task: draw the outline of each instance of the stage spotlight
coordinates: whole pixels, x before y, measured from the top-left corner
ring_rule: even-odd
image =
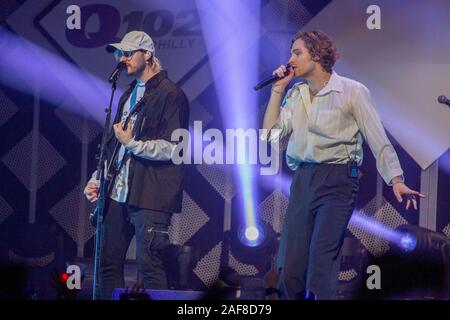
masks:
[[[245,245],[249,247],[256,247],[260,245],[264,242],[266,233],[263,226],[259,224],[256,225],[248,226],[243,225],[239,228],[238,237],[241,242]]]
[[[448,262],[450,258],[450,239],[445,236],[444,234],[414,225],[402,225],[395,230],[403,234],[399,246],[402,250],[405,253],[420,257],[424,259],[431,258],[443,259]]]
[[[198,10],[204,43],[208,52],[208,60],[210,64],[218,101],[219,109],[222,115],[223,124],[225,128],[242,130],[250,133],[249,129],[259,128],[258,120],[250,114],[257,114],[259,108],[258,95],[252,90],[247,89],[253,87],[259,76],[259,60],[258,55],[248,54],[259,48],[258,36],[260,29],[261,0],[245,1],[202,1],[195,1]],[[247,227],[255,226],[258,222],[255,213],[256,196],[255,191],[255,167],[250,160],[254,154],[255,150],[251,150],[251,140],[249,135],[243,143],[238,142],[227,151],[227,160],[232,151],[237,165],[232,167],[236,170],[235,175],[241,194],[241,206],[242,219]],[[245,234],[246,230],[242,230],[242,237],[251,246],[257,246],[259,240],[247,240]],[[254,229],[249,229],[250,237],[254,237]],[[220,42],[220,51],[216,48]],[[245,155],[241,159],[240,155]]]
[[[400,248],[405,252],[409,252],[413,251],[416,247],[417,243],[417,240],[415,236],[411,234],[407,233],[406,233],[401,237],[400,244]]]
[[[399,243],[395,237],[390,239],[390,250],[381,256],[371,256],[367,265],[375,265],[379,267],[382,273],[382,286],[380,290],[372,290],[368,289],[365,281],[361,281],[357,296],[357,299],[387,299],[391,300],[406,299],[448,299],[448,294],[450,291],[450,239],[446,237],[443,233],[437,232],[414,225],[405,224],[393,230],[397,234],[401,234]]]
[[[248,240],[253,241],[257,240],[259,237],[259,232],[258,228],[257,228],[253,226],[246,228],[245,232],[245,236]]]

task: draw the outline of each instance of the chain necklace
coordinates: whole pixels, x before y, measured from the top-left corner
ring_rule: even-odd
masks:
[[[320,91],[321,90],[328,84],[329,80],[325,80],[327,81],[324,81],[323,85],[315,94],[311,89],[311,87],[309,87],[309,88],[311,95],[315,97]]]

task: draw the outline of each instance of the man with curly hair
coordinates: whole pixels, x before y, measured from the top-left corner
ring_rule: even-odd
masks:
[[[366,140],[376,160],[377,170],[387,184],[391,186],[398,201],[402,203],[402,197],[406,198],[406,210],[412,204],[417,209],[417,197],[425,197],[418,192],[410,189],[404,183],[403,173],[396,152],[387,137],[369,91],[364,85],[354,80],[340,76],[332,69],[337,58],[337,50],[330,38],[321,31],[297,32],[292,41],[289,67],[281,66],[273,72],[282,79],[274,83],[270,99],[264,117],[263,128],[268,130],[265,138],[272,143],[290,134],[286,156],[288,166],[295,171],[291,187],[289,203],[281,235],[277,264],[281,271],[278,286],[279,291],[286,299],[335,299],[341,260],[341,250],[346,228],[352,214],[359,185],[358,167],[363,161],[362,144]],[[294,77],[303,78],[284,95],[285,88]]]

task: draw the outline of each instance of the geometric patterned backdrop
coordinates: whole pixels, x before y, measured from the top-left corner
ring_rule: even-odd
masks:
[[[19,92],[2,84],[0,90],[0,174],[2,181],[0,192],[0,257],[4,259],[11,250],[33,257],[44,257],[51,251],[56,253],[55,263],[91,257],[93,252],[93,236],[95,231],[88,220],[88,214],[92,207],[84,198],[82,191],[89,175],[95,168],[94,154],[101,137],[102,127],[86,116],[68,112],[64,100],[57,104],[51,104],[35,96]],[[237,212],[239,192],[228,167],[224,166],[190,165],[186,171],[187,184],[184,192],[182,212],[174,213],[169,231],[171,242],[178,245],[188,245],[195,248],[195,262],[192,274],[192,288],[203,289],[217,280],[223,248],[224,206],[231,205],[232,212]],[[357,209],[363,214],[393,228],[407,223],[418,224],[419,211],[406,210],[395,200],[389,187],[385,185],[377,189],[378,176],[370,150],[365,147],[365,160],[361,169],[362,173]],[[302,2],[284,1],[262,1],[262,25],[269,30],[260,41],[267,52],[286,52],[286,43],[280,49],[279,38],[284,37],[288,38],[330,1]],[[257,211],[262,221],[272,228],[274,233],[279,233],[288,201],[288,189],[272,186],[268,188],[260,187]],[[193,121],[201,119],[205,130],[209,127],[221,128],[220,112],[217,108],[214,85],[210,84],[191,104],[191,126]],[[268,270],[269,257],[239,251],[232,245],[229,252],[229,266],[241,275],[262,277]],[[438,217],[437,229],[450,237],[449,199],[442,193],[449,190],[449,172],[439,169]],[[387,243],[359,229],[357,225],[349,225],[347,237],[355,239],[372,255],[381,255],[390,248]],[[398,154],[410,188],[420,190],[420,168],[392,137],[390,137]],[[50,228],[21,247],[17,240],[22,234],[16,231],[33,224]],[[19,7],[21,2],[7,1],[2,4],[2,21]],[[55,234],[57,240],[46,247],[39,242],[39,237],[46,238],[48,230]],[[356,276],[356,269],[341,271],[340,279],[348,281]],[[273,65],[261,56],[261,73],[265,74]],[[283,155],[282,176],[288,176],[292,174],[285,164]],[[267,92],[260,95],[261,106],[267,99]],[[237,229],[237,221],[232,219],[232,232]],[[281,30],[270,30],[275,25],[280,26]],[[9,27],[3,22],[3,27]]]

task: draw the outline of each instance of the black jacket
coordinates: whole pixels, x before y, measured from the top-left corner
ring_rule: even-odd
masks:
[[[136,141],[163,139],[170,142],[172,132],[176,129],[181,128],[188,129],[189,115],[189,105],[188,100],[184,93],[175,83],[168,79],[166,71],[161,71],[147,81],[144,95],[147,99],[138,113],[133,129],[133,136]],[[161,211],[168,213],[181,212],[183,181],[183,165],[176,165],[169,161],[148,160],[137,156],[131,155],[129,171],[127,203],[136,207]],[[122,110],[136,83],[134,80],[120,99],[114,123],[120,122]],[[107,144],[110,153],[117,141],[112,130]]]

